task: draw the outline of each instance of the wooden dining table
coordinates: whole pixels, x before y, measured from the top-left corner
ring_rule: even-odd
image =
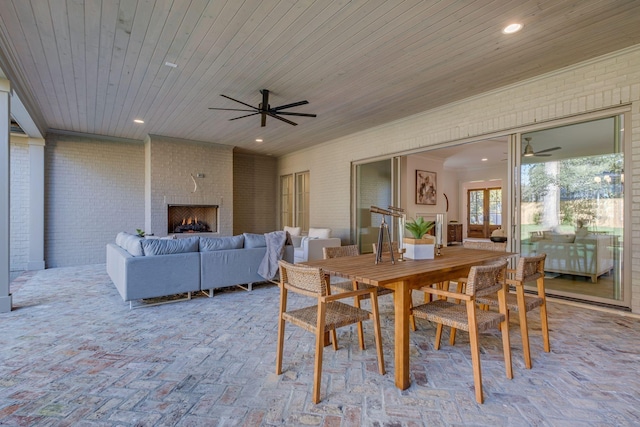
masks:
[[[394,290],[395,340],[394,347],[395,369],[395,385],[403,391],[410,386],[409,335],[410,331],[409,324],[411,301],[411,291],[432,284],[456,279],[467,276],[472,266],[513,256],[513,253],[465,248],[461,246],[442,247],[440,256],[426,260],[409,260],[399,261],[396,256],[396,261],[392,265],[389,253],[384,254],[381,262],[376,264],[374,254],[369,254],[310,261],[303,264],[322,268],[325,274],[380,287],[388,288]]]

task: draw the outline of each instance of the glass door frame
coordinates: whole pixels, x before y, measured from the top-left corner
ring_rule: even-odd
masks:
[[[351,241],[355,243],[359,248],[362,248],[362,238],[360,231],[358,220],[359,210],[363,208],[358,206],[359,198],[359,190],[361,183],[358,179],[359,175],[358,171],[361,166],[368,164],[384,161],[389,161],[391,171],[389,184],[390,198],[390,202],[393,206],[400,207],[402,202],[401,197],[402,192],[401,171],[401,156],[385,156],[380,158],[368,159],[362,161],[352,162],[351,169]],[[397,218],[387,217],[384,218],[387,222],[390,235],[392,241],[397,241],[401,234],[399,231],[399,222]],[[363,248],[361,253],[368,253],[367,248]],[[388,206],[377,206],[386,210]]]
[[[578,124],[622,115],[625,126],[631,126],[631,109],[629,105],[568,118],[551,121],[545,123],[519,128],[511,136],[509,147],[508,162],[512,172],[509,176],[509,189],[512,193],[510,199],[512,231],[509,240],[508,250],[519,253],[521,242],[520,199],[521,185],[520,181],[521,165],[521,159],[519,154],[523,151],[522,135],[532,132],[559,127]],[[622,266],[622,298],[618,300],[550,289],[546,288],[547,296],[588,303],[593,303],[605,306],[631,308],[631,251],[629,247],[623,248]],[[631,131],[623,132],[624,141],[620,141],[624,158],[624,170],[631,171]],[[625,206],[629,206],[631,201],[631,185],[625,185],[623,194]],[[623,240],[628,246],[631,241],[631,226],[625,226],[623,231]],[[625,208],[623,217],[624,225],[631,225],[631,213],[629,208]],[[534,286],[530,284],[524,288],[534,290]],[[518,153],[515,157],[512,153]]]

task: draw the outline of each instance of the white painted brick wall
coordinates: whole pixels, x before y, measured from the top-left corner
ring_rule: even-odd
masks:
[[[46,268],[101,263],[105,262],[105,244],[114,241],[116,234],[120,231],[134,232],[144,224],[144,144],[117,142],[95,138],[51,134],[46,138],[45,155],[45,261]]]
[[[220,235],[233,235],[233,147],[210,143],[206,143],[152,135],[146,140],[148,161],[150,165],[150,209],[147,213],[148,218],[144,224],[145,231],[161,236],[167,235],[167,204],[191,204],[218,205],[218,231]],[[197,189],[194,193],[194,183],[190,175],[194,176],[197,183]],[[204,174],[204,178],[196,178],[199,173]]]
[[[244,232],[264,233],[276,230],[278,210],[277,198],[278,185],[277,160],[273,157],[244,154],[234,154],[233,171],[233,190],[234,194],[233,205],[233,218],[234,227],[233,234],[240,234]]]
[[[310,217],[311,224],[320,224],[333,228],[335,236],[349,240],[350,202],[350,172],[351,162],[427,147],[440,143],[502,131],[506,134],[518,128],[546,121],[578,115],[623,104],[632,104],[632,122],[627,130],[632,132],[632,147],[626,151],[634,166],[632,171],[627,172],[627,182],[631,183],[633,196],[627,208],[631,210],[632,240],[624,245],[632,251],[632,311],[640,314],[640,230],[640,204],[640,45],[578,65],[416,115],[281,157],[277,173],[281,175],[309,169],[311,184]]]
[[[27,138],[11,137],[10,144],[10,260],[10,271],[23,271],[27,269],[29,252],[29,195],[30,173],[29,147]]]

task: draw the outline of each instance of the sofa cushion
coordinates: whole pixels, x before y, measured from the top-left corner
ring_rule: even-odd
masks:
[[[209,238],[205,238],[201,237],[199,240],[199,251],[202,252],[222,250],[237,249],[242,249],[244,245],[244,235],[238,235],[236,236],[223,237]]]
[[[309,228],[308,235],[308,237],[313,238],[318,238],[323,239],[330,238],[331,233],[331,229],[329,228]]]
[[[251,248],[266,247],[266,240],[264,234],[243,233],[244,239],[244,248]]]
[[[115,242],[119,246],[128,252],[134,257],[139,256],[144,256],[142,245],[143,237],[126,232],[121,232],[117,234]]]
[[[288,232],[290,236],[300,236],[301,234],[301,227],[296,227],[284,226],[284,231]]]
[[[152,240],[143,240],[142,245],[144,256],[163,255],[193,252],[198,252],[199,248],[199,237],[191,237],[189,238],[185,238],[169,240],[154,239]]]

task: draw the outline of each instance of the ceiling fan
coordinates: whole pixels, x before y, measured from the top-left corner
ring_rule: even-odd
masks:
[[[251,109],[242,109],[220,108],[209,107],[209,109],[216,110],[239,111],[248,112],[252,113],[229,119],[230,121],[260,114],[261,116],[261,127],[266,127],[266,118],[269,116],[282,121],[296,127],[297,123],[279,116],[284,115],[310,117],[316,117],[316,114],[288,112],[283,112],[282,110],[302,105],[309,104],[307,100],[300,101],[272,108],[269,104],[269,90],[265,89],[260,90],[262,97],[262,104],[261,102],[257,108],[251,105],[222,94],[221,96],[246,106]]]
[[[532,138],[530,137],[526,137],[524,138],[527,143],[524,150],[523,155],[525,157],[547,157],[552,155],[547,152],[558,150],[562,147],[555,147],[542,150],[535,152],[530,142]]]

